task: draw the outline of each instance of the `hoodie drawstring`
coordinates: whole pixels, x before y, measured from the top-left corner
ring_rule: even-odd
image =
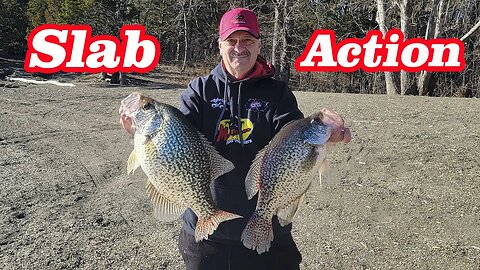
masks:
[[[227,103],[227,98],[228,76],[226,76],[225,81],[224,93],[222,110],[220,115],[217,121],[215,128],[214,137],[214,142],[215,140],[216,142],[219,131],[219,127],[220,123],[223,119],[224,114],[225,114]]]
[[[243,132],[242,128],[241,115],[241,91],[242,83],[240,83],[238,90],[237,106],[237,110],[238,130],[240,141],[242,148],[244,147]]]
[[[237,114],[235,117],[234,112],[235,112],[232,100],[228,99],[231,99],[231,95],[229,95],[230,90],[229,83],[229,79],[226,70],[222,68],[225,75],[225,82],[223,102],[223,106],[215,127],[214,137],[214,141],[217,141],[217,137],[219,133],[219,126],[221,121],[222,121],[226,111],[227,101],[229,101],[230,109],[230,122],[233,118],[237,118],[238,131],[241,147],[244,148],[243,132],[242,128],[241,115],[241,91],[242,83],[239,84],[237,102]]]

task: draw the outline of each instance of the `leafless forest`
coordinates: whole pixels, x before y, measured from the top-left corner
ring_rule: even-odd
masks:
[[[156,0],[46,0],[10,1],[2,0],[0,4],[0,56],[21,58],[26,52],[26,38],[32,29],[39,25],[47,23],[64,24],[87,24],[92,27],[94,35],[101,34],[117,35],[121,26],[127,24],[140,24],[145,26],[149,34],[153,35],[160,41],[162,49],[160,62],[175,65],[184,70],[189,66],[209,70],[218,60],[217,43],[217,28],[220,17],[229,8],[241,6],[247,7],[257,12],[261,24],[262,40],[262,55],[277,67],[278,78],[288,81],[294,90],[321,92],[359,93],[469,97],[480,97],[480,41],[478,29],[480,21],[480,2],[476,0],[434,0],[424,1],[402,0],[352,0],[332,1],[326,0],[294,1],[290,0],[236,1],[217,0],[213,1],[187,0],[172,1]],[[304,49],[307,41],[315,29],[334,29],[338,41],[350,37],[363,38],[369,30],[378,29],[384,31],[392,28],[400,28],[407,38],[458,38],[464,41],[466,66],[463,72],[445,73],[409,72],[381,73],[368,73],[361,70],[349,73],[297,73],[291,65]],[[12,72],[4,69],[0,74],[4,77]]]

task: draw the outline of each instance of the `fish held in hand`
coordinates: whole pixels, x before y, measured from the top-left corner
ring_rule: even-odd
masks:
[[[259,254],[268,251],[273,240],[272,217],[276,214],[281,226],[285,226],[291,223],[293,218],[304,198],[317,172],[320,172],[321,182],[329,178],[329,168],[326,158],[328,150],[336,143],[342,141],[348,143],[351,138],[350,130],[343,126],[343,119],[332,110],[325,109],[306,118],[293,121],[282,128],[274,137],[267,146],[258,153],[246,177],[245,183],[247,196],[251,200],[258,192],[258,199],[256,208],[249,220],[241,236],[241,240],[246,247],[257,251]]]
[[[172,221],[178,218],[186,208],[191,208],[198,217],[195,233],[195,238],[197,242],[203,239],[207,239],[217,228],[220,223],[232,219],[241,218],[241,216],[217,209],[211,196],[209,186],[210,182],[222,175],[234,169],[234,165],[220,155],[201,133],[196,130],[179,110],[169,105],[161,103],[138,92],[134,92],[124,99],[119,110],[122,126],[128,132],[134,135],[134,149],[128,158],[127,173],[132,173],[140,166],[148,177],[146,189],[148,196],[152,202],[155,216],[162,221]]]

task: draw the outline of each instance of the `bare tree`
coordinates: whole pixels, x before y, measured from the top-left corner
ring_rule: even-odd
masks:
[[[386,25],[385,22],[385,14],[384,1],[382,0],[376,0],[377,4],[377,13],[376,20],[383,35],[385,35],[387,31]],[[395,83],[394,81],[393,74],[392,72],[384,72],[385,76],[386,89],[387,95],[397,95],[398,93],[398,88]]]
[[[278,5],[276,0],[273,0],[274,6],[274,24],[272,42],[272,47],[271,62],[274,67],[277,63],[278,55],[277,57],[279,44],[280,42],[279,38],[280,26],[281,22],[280,21],[280,6]]]
[[[282,6],[283,24],[281,35],[282,40],[282,44],[280,56],[279,79],[288,82],[290,78],[291,53],[291,48],[290,50],[291,43],[292,37],[291,39],[291,34],[293,31],[293,21],[291,16],[293,3],[292,4],[292,0],[283,0]]]
[[[412,13],[413,15],[412,0],[400,0],[399,6],[400,10],[401,27],[401,31],[403,32],[405,40],[409,39],[413,37],[412,28]],[[403,95],[414,92],[412,88],[414,88],[414,74],[401,69],[400,74],[400,91],[401,95]]]
[[[441,30],[441,18],[443,11],[443,0],[433,0],[432,11],[430,14],[425,35],[425,39],[430,39],[438,37]],[[433,83],[434,77],[432,73],[433,72],[421,71],[418,77],[417,83],[418,95],[424,95],[431,91],[428,89],[434,88]]]
[[[272,41],[272,57],[271,62],[277,67],[275,78],[288,82],[290,78],[290,69],[292,54],[291,49],[291,45],[293,29],[293,20],[292,16],[293,8],[293,4],[292,0],[273,0],[274,8],[274,12],[275,16],[274,20],[274,31]]]
[[[480,29],[480,20],[479,20],[474,27],[473,27],[462,37],[459,39],[462,41],[466,40],[467,38],[479,29]]]
[[[120,1],[116,2],[116,7],[117,9],[115,13],[116,20],[117,36],[120,37],[120,30],[121,28],[124,24],[127,11],[127,4],[128,6],[127,0],[123,0],[125,1]],[[118,80],[121,86],[122,85],[126,85],[126,82],[127,78],[126,73],[122,72],[118,72]]]
[[[187,6],[187,0],[184,0],[182,4],[182,10],[181,8],[183,22],[184,46],[184,52],[182,65],[181,69],[182,73],[185,70],[187,62],[187,59],[189,47],[188,37],[189,33],[187,18],[188,16],[189,18],[191,0]]]

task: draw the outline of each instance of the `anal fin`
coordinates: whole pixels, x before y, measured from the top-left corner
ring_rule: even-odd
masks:
[[[310,187],[311,184],[309,184],[305,191],[290,204],[284,208],[282,208],[278,209],[276,214],[277,214],[278,219],[281,226],[285,226],[291,223],[295,215],[299,208],[300,204],[302,204],[305,198],[306,193]]]
[[[180,217],[181,214],[185,211],[186,207],[181,206],[170,200],[166,198],[161,194],[157,190],[150,180],[147,180],[146,190],[147,194],[153,205],[154,212],[154,216],[158,219],[162,221],[173,221]]]

